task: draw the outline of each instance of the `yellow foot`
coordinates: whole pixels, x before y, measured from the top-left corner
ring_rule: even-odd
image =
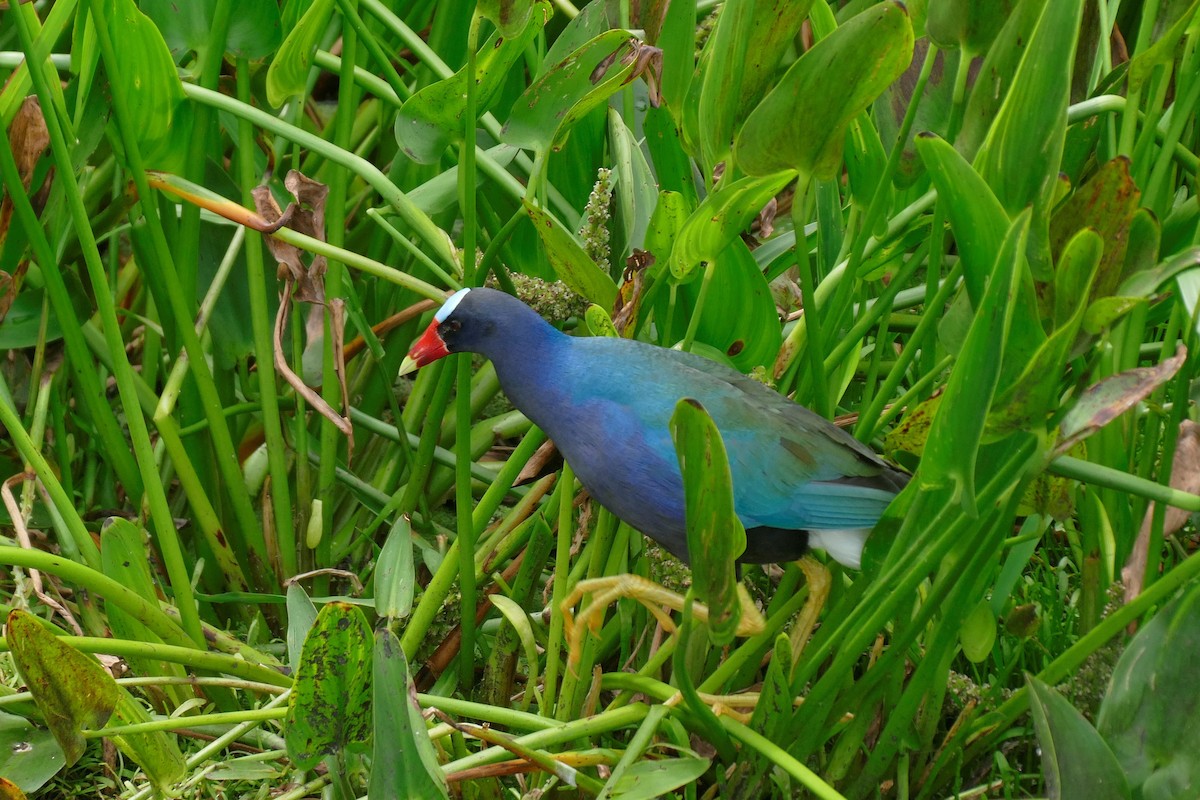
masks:
[[[828,597],[831,584],[830,571],[822,564],[809,556],[805,556],[797,561],[797,566],[804,572],[809,592],[807,599],[797,618],[790,635],[792,648],[792,665],[799,663],[799,657],[810,638],[818,617]]]
[[[560,607],[564,617],[564,629],[568,645],[568,663],[573,666],[578,664],[581,654],[581,632],[585,629],[598,635],[605,609],[619,599],[630,598],[639,601],[649,610],[668,633],[673,632],[676,627],[670,615],[664,608],[682,612],[685,600],[683,596],[647,579],[632,574],[622,574],[617,576],[589,579],[578,582]],[[751,636],[765,629],[765,621],[743,586],[738,584],[738,593],[741,610],[740,621],[736,632],[738,636]],[[708,620],[709,612],[705,605],[695,602],[692,609],[693,617],[702,622]],[[588,594],[592,595],[591,601],[575,616],[572,610]]]

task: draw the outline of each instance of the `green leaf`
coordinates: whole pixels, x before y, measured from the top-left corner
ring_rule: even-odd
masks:
[[[1200,591],[1194,586],[1162,610],[1133,638],[1116,665],[1108,693],[1102,702],[1096,726],[1110,746],[1138,796],[1157,799],[1194,794],[1194,788],[1200,785],[1200,762],[1196,761],[1194,745],[1200,733],[1200,690],[1195,680],[1195,660],[1200,644]]]
[[[608,313],[602,308],[595,304],[590,304],[586,310],[585,315],[585,322],[591,335],[596,336],[619,337],[620,335]]]
[[[781,633],[775,640],[771,658],[763,684],[749,724],[752,729],[761,733],[770,741],[783,741],[794,713],[794,702],[790,682],[793,665],[791,641],[787,635]]]
[[[349,748],[361,748],[368,740],[371,728],[371,702],[372,696],[371,669],[372,633],[366,618],[357,607],[345,602],[331,602],[322,608],[306,638],[285,721],[285,739],[289,756],[301,769],[311,769],[324,758]]]
[[[182,3],[171,0],[141,0],[140,9],[156,23],[176,61],[180,61],[189,51],[203,52],[211,46],[210,39],[217,0],[192,0]],[[266,57],[278,48],[282,39],[282,24],[279,3],[274,0],[240,0],[230,18],[224,51],[252,60]]]
[[[689,552],[692,556],[693,587],[697,600],[708,605],[710,638],[715,645],[726,645],[734,639],[741,613],[738,597],[736,560],[745,549],[746,540],[744,528],[734,509],[732,479],[723,442],[714,422],[700,403],[692,398],[683,398],[677,404],[670,421],[670,429],[682,474],[685,496],[685,514]]]
[[[461,141],[467,122],[464,118],[468,75],[465,66],[450,77],[425,86],[405,101],[395,119],[395,133],[399,144],[408,156],[419,163],[435,164],[452,141]],[[551,12],[550,3],[540,0],[532,6],[537,12],[525,17],[526,23],[522,29],[511,34],[493,33],[480,48],[475,61],[476,114],[481,115],[489,109],[503,87],[517,61],[522,58],[527,47],[540,32]]]
[[[91,657],[85,655],[62,641],[33,616],[24,611],[14,610],[7,617],[6,635],[16,667],[64,754],[67,766],[74,764],[82,756],[87,742],[81,735],[82,730],[98,730],[104,726],[116,708],[120,691],[112,677]]]
[[[816,179],[831,180],[840,168],[847,126],[902,74],[913,56],[913,30],[905,9],[899,2],[887,2],[872,6],[846,22],[797,60],[775,87],[749,115],[738,134],[734,147],[735,162],[749,175],[764,175],[791,168]]]
[[[1075,708],[1050,687],[1028,673],[1026,678],[1029,689],[1030,708],[1039,742],[1048,795],[1053,800],[1126,800],[1130,797],[1129,786],[1113,752],[1097,732]]]
[[[789,170],[762,177],[745,177],[727,185],[723,183],[709,195],[687,219],[677,235],[670,254],[670,269],[677,281],[684,282],[694,279],[699,269],[727,248],[761,211],[768,201],[795,177]]]
[[[411,611],[416,587],[412,532],[408,517],[399,516],[393,525],[380,553],[375,572],[375,610],[378,615],[394,620],[406,618]]]
[[[286,605],[288,622],[287,635],[288,662],[294,671],[299,668],[305,640],[317,617],[317,609],[298,582],[291,582],[286,591]]]
[[[533,12],[535,5],[541,4],[536,0],[479,0],[476,5],[476,13],[492,22],[496,27],[501,35],[506,38],[515,36],[525,30]]]
[[[182,84],[167,46],[154,22],[137,8],[131,0],[111,0],[113,4],[108,15],[109,30],[120,51],[119,79],[124,85],[124,95],[134,101],[129,104],[130,123],[150,159],[154,150],[168,140],[175,126],[182,122],[176,115],[184,98]]]
[[[578,294],[604,308],[612,308],[618,290],[611,277],[597,266],[573,235],[552,213],[536,206],[525,200],[524,206],[545,248],[549,260],[559,279]]]
[[[1029,206],[1033,207],[1030,256],[1034,277],[1043,280],[1050,278],[1048,222],[1062,161],[1070,96],[1072,68],[1083,0],[1057,0],[1046,5],[1008,93],[975,159],[977,170],[992,188],[1001,205],[1011,217]]]
[[[123,753],[139,765],[153,784],[161,790],[167,789],[180,780],[187,770],[187,766],[173,734],[165,731],[151,731],[140,733],[110,734],[110,737]],[[123,688],[119,691],[117,704],[111,721],[121,725],[136,725],[152,722],[152,717],[138,700]]]
[[[694,784],[708,769],[711,763],[708,759],[697,757],[640,760],[631,765],[620,777],[609,796],[613,800],[651,800],[669,795],[677,789]]]
[[[622,264],[635,248],[643,250],[647,226],[656,204],[658,192],[652,171],[637,139],[616,110],[609,107],[608,114],[609,141],[614,161],[614,178],[612,205],[615,225],[610,225],[613,234],[612,261]]]
[[[1022,267],[1030,214],[1027,209],[1012,224],[999,251],[986,290],[949,379],[929,434],[929,438],[918,474],[924,488],[941,488],[953,482],[955,495],[967,513],[973,516],[977,513],[975,502],[975,465],[987,414],[1000,379],[1000,368],[1012,318],[1014,282]]]
[[[959,631],[959,637],[963,654],[971,663],[980,664],[990,657],[996,638],[996,620],[988,603],[985,599],[979,603],[973,611],[964,618]]]
[[[962,48],[972,54],[984,52],[1000,31],[1018,0],[996,0],[992,2],[978,2],[974,0],[929,0],[926,21],[926,31],[930,39],[943,49]]]
[[[447,786],[416,697],[416,692],[400,642],[390,630],[383,629],[375,633],[373,655],[372,707],[374,711],[373,739],[375,748],[368,791],[369,800],[389,800],[393,798],[449,798]]]
[[[673,310],[669,292],[660,292],[654,304],[656,320],[663,343],[673,345],[683,340],[702,293],[704,280],[709,280],[708,298],[700,311],[701,317],[695,328],[694,352],[700,352],[696,345],[705,344],[715,349],[739,371],[748,371],[756,366],[768,366],[773,362],[781,346],[781,329],[770,288],[747,245],[740,237],[730,242],[712,261],[711,277],[675,287]]]
[[[32,793],[39,789],[66,765],[65,754],[49,730],[35,726],[24,718],[0,711],[0,774],[25,793]]]
[[[336,0],[314,0],[294,28],[289,31],[268,69],[266,80],[267,99],[271,106],[279,107],[290,98],[304,93],[315,52],[329,25]]]
[[[592,39],[536,80],[514,104],[512,115],[504,127],[501,138],[504,142],[539,151],[561,149],[575,122],[607,99],[630,80],[636,64],[636,56],[643,45],[626,31],[616,29],[607,31]]]
[[[812,4],[811,0],[730,0],[721,8],[714,30],[706,41],[699,65],[699,82],[693,86],[694,96],[688,101],[697,104],[697,139],[704,164],[710,169],[727,160],[732,143],[741,123],[760,101],[777,74],[782,57],[790,47]]]

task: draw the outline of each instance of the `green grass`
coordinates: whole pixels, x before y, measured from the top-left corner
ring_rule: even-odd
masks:
[[[1192,5],[1064,2],[884,2],[670,3],[661,18],[630,18],[632,4],[517,3],[503,20],[490,5],[364,0],[155,2],[72,0],[0,10],[0,172],[13,216],[0,219],[0,467],[12,493],[0,512],[0,603],[30,613],[84,653],[111,653],[162,687],[135,686],[109,727],[169,722],[228,742],[163,730],[120,737],[121,785],[101,786],[101,718],[67,715],[59,740],[89,731],[83,757],[29,795],[149,797],[182,785],[185,797],[221,796],[205,769],[238,767],[236,796],[436,796],[446,775],[465,797],[505,797],[536,789],[583,795],[945,797],[957,791],[1015,798],[1051,792],[1028,707],[1027,673],[1053,686],[1093,720],[1132,621],[1145,625],[1200,569],[1194,538],[1149,515],[1144,594],[1123,607],[1114,590],[1153,499],[1200,510],[1186,476],[1171,475],[1195,377],[1194,340],[1200,235],[1195,189],[1200,65]],[[721,357],[827,417],[850,414],[850,430],[916,475],[873,534],[863,572],[835,570],[819,624],[796,660],[786,637],[810,587],[797,565],[745,572],[768,630],[720,647],[684,612],[670,634],[635,600],[616,601],[570,662],[560,602],[581,579],[632,572],[686,592],[690,572],[594,504],[582,503],[569,468],[513,488],[543,437],[502,399],[491,367],[462,356],[397,380],[400,361],[446,290],[489,282],[522,295],[557,325],[586,336],[615,321],[622,334]],[[44,725],[50,706],[37,681],[73,682],[3,656],[5,693],[0,708]],[[319,184],[303,201],[324,223],[295,218],[268,239],[252,192],[261,185],[285,208],[289,169]],[[318,698],[328,698],[321,758],[306,760],[294,735]],[[292,282],[274,275],[280,246],[296,247]],[[293,682],[297,667],[328,657],[341,667]],[[623,319],[611,298],[639,291],[636,315]],[[262,772],[250,770],[234,743],[262,750]],[[644,795],[621,781],[654,768]],[[478,722],[519,741],[481,741]],[[407,675],[418,692],[425,720],[406,701]],[[749,715],[713,714],[712,695]],[[59,755],[46,748],[25,757],[43,767]]]

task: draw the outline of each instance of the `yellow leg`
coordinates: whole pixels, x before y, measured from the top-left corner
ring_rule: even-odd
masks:
[[[830,572],[824,565],[809,556],[805,556],[796,563],[805,575],[809,593],[804,605],[797,617],[790,636],[792,647],[792,664],[798,663],[800,655],[810,638],[818,617],[828,597],[831,584]]]
[[[586,629],[598,635],[605,609],[618,599],[627,598],[638,600],[649,610],[668,633],[675,631],[675,625],[669,613],[663,607],[680,612],[684,606],[684,597],[640,576],[624,574],[615,576],[584,580],[577,583],[563,603],[561,608],[564,618],[564,629],[568,645],[568,664],[574,667],[581,657],[581,630]],[[739,583],[738,590],[741,612],[737,636],[751,636],[765,629],[765,621],[744,588]],[[708,621],[708,608],[696,602],[693,606],[693,617],[700,621]],[[572,610],[588,594],[592,595],[591,601],[575,616]]]

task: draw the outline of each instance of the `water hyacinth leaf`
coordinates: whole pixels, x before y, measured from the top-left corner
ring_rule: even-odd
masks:
[[[1150,297],[1161,290],[1163,286],[1180,274],[1200,266],[1200,247],[1192,247],[1163,262],[1152,269],[1139,272],[1126,279],[1117,290],[1118,295],[1128,297]]]
[[[395,132],[398,143],[408,156],[419,163],[427,164],[436,163],[450,144],[461,139],[467,122],[464,118],[468,75],[465,66],[449,78],[426,85],[405,101],[396,117]],[[526,48],[538,34],[551,14],[550,4],[542,0],[530,6],[532,12],[525,15],[526,23],[523,28],[510,34],[493,33],[481,46],[475,60],[475,114],[480,115],[487,111],[499,93],[517,61],[522,58]]]
[[[869,116],[864,112],[857,117],[847,130],[845,152],[846,173],[851,195],[864,208],[870,204],[878,189],[887,163],[887,156],[879,134]],[[880,221],[881,231],[877,231],[877,236],[886,233],[886,221]],[[882,201],[889,206],[891,185],[883,187],[890,194]]]
[[[303,94],[316,50],[329,25],[336,0],[313,0],[296,25],[289,31],[268,69],[266,79],[267,99],[271,106],[278,107],[291,98]]]
[[[656,44],[663,50],[663,69],[661,90],[664,103],[676,125],[680,123],[695,70],[696,0],[672,0],[668,5],[666,14]],[[603,4],[589,4],[586,8]]]
[[[1200,691],[1195,680],[1195,655],[1200,645],[1200,593],[1194,587],[1159,612],[1131,641],[1115,666],[1109,690],[1101,705],[1096,727],[1109,745],[1138,797],[1158,799],[1183,796],[1200,784],[1200,763],[1194,758],[1194,743],[1200,734]]]
[[[987,432],[990,437],[997,437],[1020,430],[1040,430],[1044,428],[1048,415],[1052,414],[1061,391],[1059,379],[1088,309],[1086,302],[1103,250],[1103,242],[1098,234],[1091,230],[1082,230],[1068,245],[1061,258],[1057,273],[1059,289],[1056,293],[1057,312],[1064,315],[1056,330],[1036,351],[1015,380],[999,395],[993,413],[988,416]]]
[[[288,585],[286,596],[286,604],[288,623],[287,635],[288,663],[293,670],[298,670],[305,640],[317,617],[317,609],[297,581]]]
[[[1106,741],[1071,704],[1054,690],[1028,673],[1026,677],[1029,692],[1030,708],[1039,742],[1048,795],[1054,800],[1129,800],[1129,787],[1120,765]]]
[[[620,335],[608,313],[602,308],[595,304],[590,304],[586,310],[585,315],[585,322],[590,333],[594,336],[619,337]]]
[[[375,578],[375,607],[377,615],[394,620],[406,618],[411,611],[416,585],[411,524],[406,516],[400,516],[393,525],[383,546],[377,564]]]
[[[790,170],[762,177],[745,177],[727,185],[722,184],[707,196],[697,209],[688,217],[676,238],[670,254],[670,272],[678,282],[686,282],[695,278],[699,269],[707,262],[712,260],[740,235],[768,202],[795,177]]]
[[[975,502],[975,470],[978,451],[988,412],[1001,375],[1000,369],[1012,320],[1014,284],[1023,265],[1030,211],[1026,209],[1012,224],[997,255],[996,263],[961,352],[951,373],[936,416],[933,420],[919,473],[924,488],[939,488],[953,483],[955,497],[972,517],[977,513]]]
[[[1100,262],[1096,281],[1092,289],[1091,300],[1112,295],[1122,279],[1131,224],[1138,209],[1141,195],[1130,174],[1130,163],[1128,157],[1118,157],[1106,163],[1055,212],[1050,224],[1050,243],[1052,256],[1057,264],[1061,253],[1073,236],[1084,228],[1093,229],[1106,244]],[[1067,303],[1075,302],[1077,297],[1067,297]],[[1055,300],[1061,294],[1056,284]],[[1055,318],[1060,319],[1060,309],[1055,311]]]
[[[529,0],[481,0],[476,5],[476,13],[492,22],[504,37],[512,37],[524,31],[533,13],[533,8],[539,3]]]
[[[997,629],[996,619],[986,600],[980,602],[973,611],[964,618],[959,630],[959,639],[963,654],[971,662],[977,664],[984,662],[991,654],[996,639]]]
[[[608,796],[613,800],[651,800],[669,795],[677,789],[694,784],[708,769],[711,763],[709,759],[696,756],[655,760],[642,759],[635,762],[624,771]]]
[[[30,793],[38,790],[65,765],[65,758],[62,750],[49,730],[37,727],[23,717],[0,712],[0,774],[10,781],[13,789]],[[0,789],[0,798],[5,798],[4,792]],[[11,795],[18,798],[24,795]]]
[[[791,641],[787,635],[781,634],[775,640],[772,655],[762,687],[749,724],[752,729],[761,733],[771,741],[780,741],[791,721],[794,710],[794,701],[790,684],[792,669],[792,652]]]
[[[902,74],[912,60],[913,30],[904,6],[897,2],[887,2],[867,8],[818,42],[789,68],[786,74],[749,115],[738,134],[734,147],[735,162],[749,175],[765,175],[785,169],[794,169],[813,178],[829,180],[839,171],[847,126]]]
[[[916,134],[931,132],[943,137],[948,136],[951,115],[953,108],[954,78],[962,51],[939,51],[935,55],[935,66],[928,78],[916,109],[914,121],[906,139],[893,179],[896,186],[902,188],[912,185],[923,172],[923,164],[916,153],[915,144]],[[901,125],[909,107],[930,46],[927,37],[920,37],[915,41],[913,61],[899,79],[886,88],[874,104],[873,119],[881,139],[891,147],[898,137]]]
[[[730,0],[721,9],[714,29],[705,44],[699,67],[699,82],[694,85],[692,102],[697,103],[698,141],[703,162],[710,168],[726,160],[739,125],[760,101],[777,72],[781,58],[792,43],[812,4],[812,0]]]
[[[155,22],[175,59],[179,61],[189,51],[204,53],[211,45],[210,40],[217,0],[193,0],[184,4],[167,0],[143,0],[138,7]],[[224,47],[225,52],[252,60],[267,57],[279,47],[282,39],[282,23],[279,3],[274,0],[245,0],[238,3],[236,13],[230,15],[228,31]]]
[[[161,790],[167,789],[180,780],[188,768],[173,734],[166,731],[150,731],[148,732],[112,734],[110,738],[126,756],[139,765],[153,784]],[[121,687],[111,722],[122,726],[149,723],[152,718],[138,699]]]
[[[963,281],[973,307],[978,308],[983,296],[988,277],[995,262],[995,256],[1010,224],[1008,216],[990,188],[964,158],[946,141],[931,134],[924,134],[917,137],[916,148],[927,169],[948,217],[963,266]]]
[[[538,683],[537,668],[539,662],[537,644],[532,623],[527,612],[514,599],[498,593],[490,596],[491,603],[504,617],[516,633],[524,651],[530,674],[526,682],[525,703],[528,704]]]
[[[373,651],[372,705],[374,712],[373,740],[375,749],[368,791],[368,798],[448,798],[448,789],[416,697],[416,692],[400,642],[390,630],[382,629],[376,632]]]
[[[559,150],[569,135],[574,122],[604,102],[633,77],[638,54],[644,46],[626,31],[615,29],[607,31],[592,39],[537,79],[514,104],[512,114],[501,134],[501,141],[536,151]]]
[[[730,242],[712,261],[711,277],[675,287],[673,314],[669,292],[659,292],[654,302],[655,316],[660,326],[659,333],[666,343],[673,345],[683,339],[694,314],[702,314],[695,326],[694,345],[705,344],[715,349],[738,370],[745,372],[757,366],[769,366],[780,350],[782,335],[771,289],[745,242],[739,237]],[[705,279],[709,281],[708,298],[702,308],[697,310]]]
[[[1061,168],[1066,129],[1072,68],[1083,0],[1060,0],[1046,4],[1029,46],[1015,74],[1012,85],[975,159],[975,166],[994,191],[1003,208],[1012,216],[1030,205],[1034,211],[1031,229],[1030,254],[1034,277],[1043,280],[1050,279],[1050,266],[1048,221]]]
[[[654,167],[659,190],[681,194],[687,201],[689,208],[693,208],[700,203],[694,175],[695,166],[684,147],[680,132],[666,108],[649,108],[643,122],[643,132],[647,149]]]
[[[955,146],[969,161],[974,158],[996,119],[998,111],[1007,97],[1022,59],[1029,48],[1033,34],[1047,0],[1020,0],[991,46],[980,68],[965,111],[959,135],[955,140]]]
[[[152,20],[139,10],[131,0],[115,0],[108,16],[110,34],[119,47],[121,57],[119,75],[127,97],[136,98],[128,107],[130,128],[136,133],[150,159],[170,138],[175,127],[183,122],[180,114],[184,93],[177,69],[161,33]]]
[[[614,108],[608,108],[608,135],[614,161],[613,209],[615,226],[610,225],[613,235],[612,261],[622,261],[636,249],[643,249],[647,226],[656,204],[658,191],[652,171],[636,138],[619,113]]]
[[[1129,90],[1132,92],[1140,90],[1153,73],[1156,67],[1171,63],[1174,59],[1179,41],[1190,26],[1194,25],[1196,12],[1200,5],[1200,0],[1193,0],[1186,9],[1179,14],[1169,28],[1150,46],[1130,60],[1128,67]]]
[[[655,257],[657,269],[663,269],[667,264],[677,236],[689,217],[688,209],[682,195],[672,191],[660,191],[657,202],[649,220],[644,241],[644,248]]]
[[[117,705],[120,691],[112,677],[91,657],[87,656],[60,640],[36,618],[24,611],[14,610],[8,615],[6,627],[7,639],[17,669],[64,754],[67,766],[74,764],[86,749],[86,741],[80,733],[84,730],[98,730],[106,724]]]
[[[1117,321],[1136,308],[1149,305],[1149,299],[1142,297],[1131,297],[1111,296],[1098,299],[1089,305],[1083,320],[1083,330],[1089,335],[1094,336],[1101,333],[1110,327]],[[1182,283],[1188,274],[1180,275],[1178,280]],[[1181,288],[1181,295],[1185,294]]]
[[[364,614],[356,607],[346,602],[331,602],[322,608],[306,638],[285,720],[285,739],[289,756],[301,769],[311,769],[325,757],[346,749],[361,748],[370,737],[372,688],[371,675],[372,632]]]
[[[546,250],[546,254],[558,278],[575,292],[604,308],[612,308],[617,294],[617,288],[612,278],[591,259],[571,232],[551,213],[524,200],[524,206]]]
[[[1058,455],[1094,433],[1130,409],[1161,385],[1172,378],[1182,366],[1187,356],[1186,348],[1180,344],[1175,355],[1152,367],[1139,367],[1102,379],[1085,390],[1075,405],[1064,417],[1060,426],[1061,439],[1055,449]]]
[[[1000,0],[982,3],[971,0],[929,0],[926,19],[926,31],[932,41],[944,49],[960,48],[972,54],[983,53],[999,33],[1018,0]]]
[[[670,421],[670,429],[681,471],[685,493],[685,515],[689,552],[697,555],[692,559],[693,587],[698,601],[708,606],[710,638],[714,644],[725,645],[733,640],[741,614],[737,591],[737,559],[746,548],[745,530],[735,512],[732,481],[724,444],[713,420],[698,401],[685,397],[678,402]]]

